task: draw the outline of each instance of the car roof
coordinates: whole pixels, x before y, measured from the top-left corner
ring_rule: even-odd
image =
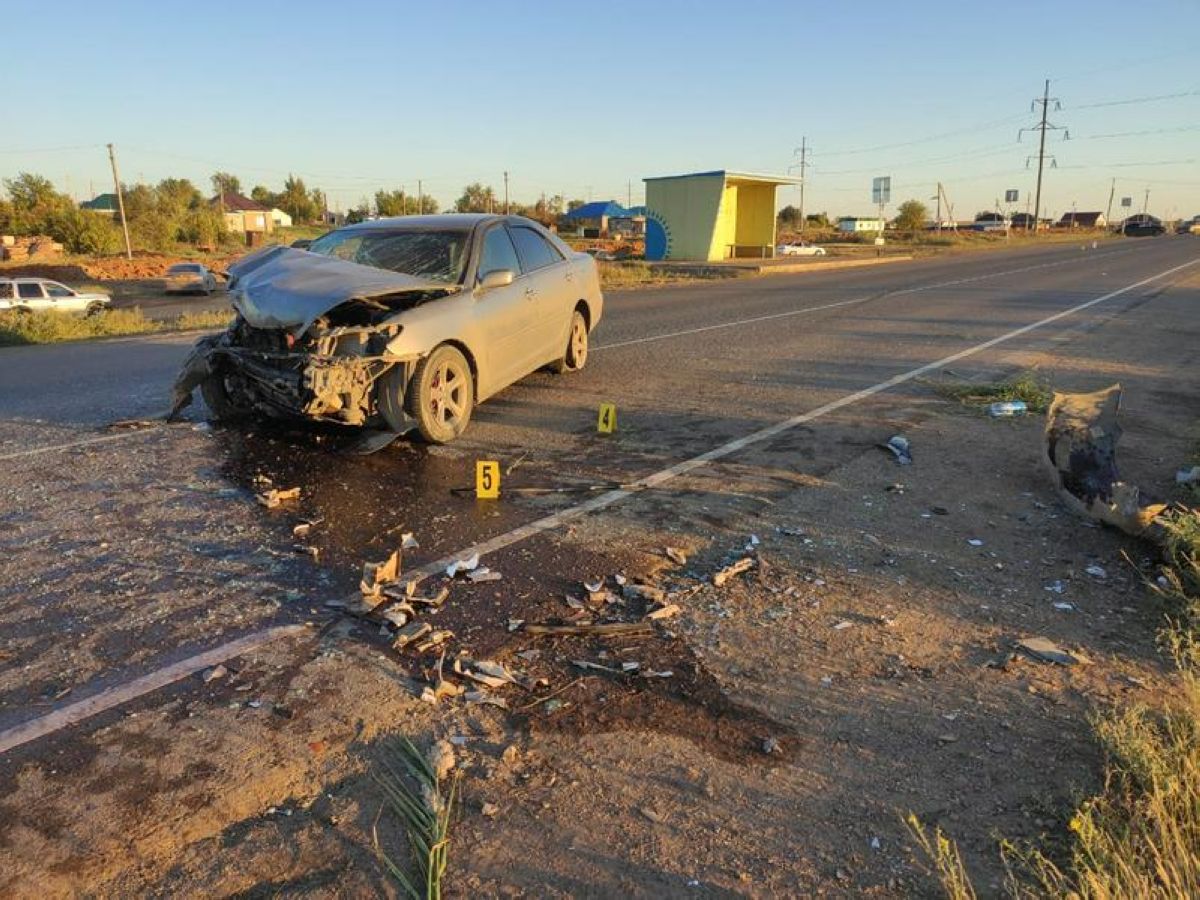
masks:
[[[0,276],[0,281],[19,283],[60,284],[62,283],[50,279],[38,277],[10,277]]]
[[[504,219],[503,215],[483,213],[454,213],[447,214],[400,216],[365,221],[343,227],[355,230],[370,230],[380,228],[393,228],[400,227],[413,230],[471,230],[483,222]]]

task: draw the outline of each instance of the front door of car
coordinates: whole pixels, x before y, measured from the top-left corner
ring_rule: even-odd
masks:
[[[527,372],[561,355],[565,350],[571,317],[577,297],[573,281],[572,267],[556,247],[534,228],[518,224],[508,227],[533,293],[532,298],[537,313],[533,337],[535,344]]]
[[[480,388],[481,393],[491,393],[526,375],[536,363],[531,363],[537,348],[533,335],[536,324],[536,314],[532,281],[522,273],[520,261],[507,231],[501,223],[491,227],[484,235],[477,267],[475,316],[485,341],[482,351],[486,358],[486,374]],[[511,271],[514,279],[509,284],[488,288],[480,287],[489,273]]]

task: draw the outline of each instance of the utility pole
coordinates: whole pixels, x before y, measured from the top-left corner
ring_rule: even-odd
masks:
[[[1150,193],[1150,189],[1146,187],[1144,195],[1144,200],[1142,212],[1144,214],[1146,214],[1148,209],[1148,202]]]
[[[1036,234],[1040,210],[1044,164],[1046,156],[1045,151],[1046,134],[1048,130],[1060,130],[1061,126],[1051,124],[1048,120],[1049,103],[1054,101],[1056,110],[1061,109],[1061,105],[1058,99],[1049,97],[1049,79],[1045,80],[1043,97],[1035,98],[1031,105],[1031,109],[1036,110],[1039,103],[1041,107],[1041,117],[1038,125],[1020,129],[1018,133],[1018,141],[1024,131],[1039,131],[1038,169],[1033,214],[1032,227]],[[1069,131],[1065,131],[1064,139],[1069,139]],[[1052,167],[1056,165],[1056,160],[1051,156]],[[1029,158],[1027,158],[1027,168],[1029,163]]]
[[[940,234],[942,230],[942,210],[941,203],[942,187],[940,182],[937,183],[936,204],[936,210],[937,232]]]
[[[128,225],[125,214],[123,198],[113,143],[107,144],[114,181],[115,189],[117,196],[119,213],[121,218],[127,259],[132,259],[132,253]]]
[[[800,157],[799,167],[800,173],[799,218],[799,233],[803,233],[806,221],[804,209],[805,205],[806,172],[807,162],[807,149],[806,136],[802,136],[802,141],[801,146],[794,151],[794,156],[798,153]]]
[[[1111,220],[1111,210],[1115,192],[1115,177],[1111,180],[1110,193],[1105,215],[1106,222]]]
[[[631,198],[632,194],[631,184],[631,180],[627,180],[627,202],[626,207],[627,209],[632,206],[632,202]]]
[[[508,171],[504,171],[504,207],[505,215],[508,215],[510,210],[509,205],[509,175]]]
[[[423,214],[423,183],[420,178],[418,181],[418,195],[417,214],[419,215]]]

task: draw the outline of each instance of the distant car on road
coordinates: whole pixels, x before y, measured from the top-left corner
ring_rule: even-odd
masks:
[[[198,263],[178,263],[168,269],[165,279],[165,289],[167,293],[202,293],[208,296],[215,291],[217,286],[217,282],[215,274],[205,266]]]
[[[1140,236],[1159,236],[1165,233],[1166,229],[1161,220],[1148,214],[1138,214],[1128,218],[1119,226],[1122,234],[1133,237]]]
[[[827,255],[826,250],[822,247],[803,241],[797,241],[793,242],[780,244],[776,247],[776,256],[823,256]]]
[[[96,292],[80,292],[54,281],[40,278],[0,278],[0,311],[34,312],[39,311],[54,311],[86,314],[91,315],[108,309],[112,300],[108,295]]]

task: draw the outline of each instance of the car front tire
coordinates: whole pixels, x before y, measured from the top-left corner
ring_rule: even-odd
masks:
[[[409,386],[406,399],[409,414],[415,419],[422,437],[428,442],[438,444],[448,443],[461,435],[468,425],[473,411],[474,397],[473,376],[467,358],[456,348],[445,343],[418,362]]]

